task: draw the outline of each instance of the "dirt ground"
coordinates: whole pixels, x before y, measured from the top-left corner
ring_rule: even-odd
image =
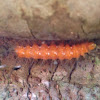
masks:
[[[30,59],[22,58],[18,58],[14,52],[14,48],[18,45],[22,45],[24,46],[28,44],[31,45],[37,41],[28,40],[24,39],[23,40],[8,38],[0,38],[0,100],[99,100],[100,98],[100,41],[98,40],[93,40],[97,45],[96,49],[90,52],[83,57],[78,58],[80,59],[64,60],[63,61],[57,60],[35,60],[31,58]],[[46,43],[49,41],[45,41]]]

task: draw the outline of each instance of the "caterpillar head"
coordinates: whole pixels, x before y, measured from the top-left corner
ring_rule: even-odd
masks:
[[[88,43],[88,50],[92,50],[96,48],[96,44],[92,42],[90,43]]]

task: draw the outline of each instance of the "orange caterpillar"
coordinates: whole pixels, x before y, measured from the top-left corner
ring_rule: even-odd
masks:
[[[30,46],[22,47],[24,46],[17,46],[15,49],[16,54],[17,52],[18,57],[30,58],[39,59],[45,59],[45,60],[49,59],[53,59],[53,60],[57,59],[61,60],[65,59],[69,59],[69,60],[73,58],[79,58],[79,56],[84,56],[84,54],[89,52],[89,51],[94,49],[96,46],[97,45],[92,42],[87,42],[83,43],[77,44],[70,46],[68,44],[64,45],[63,43],[56,46],[55,44],[51,44],[49,47],[47,44],[43,44],[40,46],[39,46],[36,44],[35,43],[32,47]]]

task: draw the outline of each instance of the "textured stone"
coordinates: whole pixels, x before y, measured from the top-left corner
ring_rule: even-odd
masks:
[[[100,10],[99,12],[100,5],[100,1],[98,0],[84,0],[86,1],[80,0],[75,1],[73,0],[41,0],[30,0],[32,1],[26,0],[16,0],[18,1],[12,0],[6,0],[4,1],[0,0],[0,36],[17,37],[23,37],[32,38],[49,40],[56,39],[64,39],[68,40],[73,39],[82,39],[80,40],[87,39],[93,39],[100,38],[100,33],[99,35],[100,27]]]

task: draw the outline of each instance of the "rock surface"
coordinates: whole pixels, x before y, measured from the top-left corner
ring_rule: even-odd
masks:
[[[22,37],[28,38],[49,40],[56,39],[63,39],[67,40],[74,39],[74,40],[79,39],[83,40],[84,39],[93,39],[100,38],[100,0],[84,0],[86,1],[80,0],[75,1],[73,0],[30,0],[32,1],[26,0],[6,0],[4,1],[0,0],[0,36],[15,37],[23,38]]]

